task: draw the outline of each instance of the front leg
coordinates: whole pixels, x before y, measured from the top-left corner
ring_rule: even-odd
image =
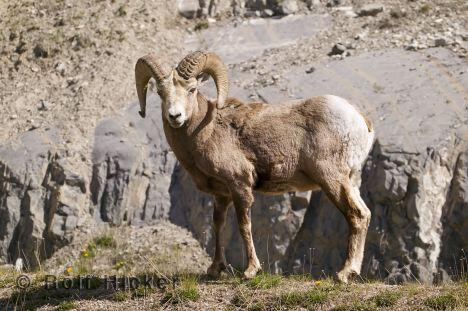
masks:
[[[216,196],[213,214],[213,219],[216,242],[214,259],[211,265],[208,269],[207,274],[214,278],[218,278],[221,271],[225,269],[227,265],[224,252],[224,245],[223,232],[226,220],[226,216],[231,199],[225,196]]]
[[[248,279],[255,277],[257,273],[261,270],[261,266],[256,254],[251,231],[251,224],[250,209],[253,203],[253,198],[252,189],[249,187],[238,187],[240,188],[231,189],[233,202],[235,207],[239,229],[243,240],[246,252],[248,263],[247,268],[244,273],[244,277]]]

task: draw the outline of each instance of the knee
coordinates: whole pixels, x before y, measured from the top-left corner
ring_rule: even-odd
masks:
[[[360,218],[361,218],[363,222],[364,222],[368,225],[369,223],[371,218],[371,214],[370,210],[366,207],[364,208],[362,208],[360,212],[361,212]]]
[[[360,212],[354,213],[349,218],[351,227],[358,230],[367,230],[368,227],[370,222],[371,217],[371,213],[367,208],[359,211]]]

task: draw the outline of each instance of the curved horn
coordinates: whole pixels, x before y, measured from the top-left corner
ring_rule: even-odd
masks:
[[[140,58],[139,58],[135,66],[135,75],[136,87],[138,95],[140,105],[140,109],[139,114],[144,118],[146,114],[146,100],[147,84],[151,77],[153,77],[158,85],[169,73],[167,66],[163,63],[153,54],[148,54]]]
[[[209,74],[214,79],[217,90],[217,105],[218,109],[223,107],[228,93],[228,79],[226,67],[218,56],[212,52],[205,52],[197,51],[187,55],[178,65],[176,69],[178,74],[186,80],[193,77],[196,78],[203,72]]]

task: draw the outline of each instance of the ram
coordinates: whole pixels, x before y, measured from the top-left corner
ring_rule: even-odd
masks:
[[[186,56],[174,70],[151,53],[137,60],[135,70],[136,86],[140,104],[140,116],[146,117],[146,92],[150,77],[155,79],[158,93],[162,101],[162,115],[164,130],[167,140],[178,160],[191,176],[199,190],[213,195],[215,200],[213,217],[216,242],[214,259],[207,273],[216,278],[226,266],[223,243],[223,230],[229,205],[233,202],[248,261],[244,276],[251,279],[262,268],[256,254],[251,231],[250,209],[254,199],[253,192],[257,191],[265,194],[277,194],[292,191],[302,191],[322,189],[344,215],[350,228],[346,260],[343,267],[337,274],[339,280],[346,283],[352,274],[360,274],[366,236],[371,215],[360,195],[359,189],[361,169],[373,143],[374,131],[370,122],[344,99],[331,95],[321,96],[299,101],[274,105],[259,103],[244,103],[236,99],[228,98],[228,82],[227,69],[215,53],[197,51]],[[207,74],[213,78],[217,89],[217,100],[208,100],[198,90],[199,78]]]

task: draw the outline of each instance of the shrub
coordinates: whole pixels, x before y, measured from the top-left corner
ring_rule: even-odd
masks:
[[[95,238],[94,241],[95,245],[102,248],[108,248],[115,247],[116,245],[116,243],[113,237],[114,236],[108,235],[110,234],[106,234]]]

